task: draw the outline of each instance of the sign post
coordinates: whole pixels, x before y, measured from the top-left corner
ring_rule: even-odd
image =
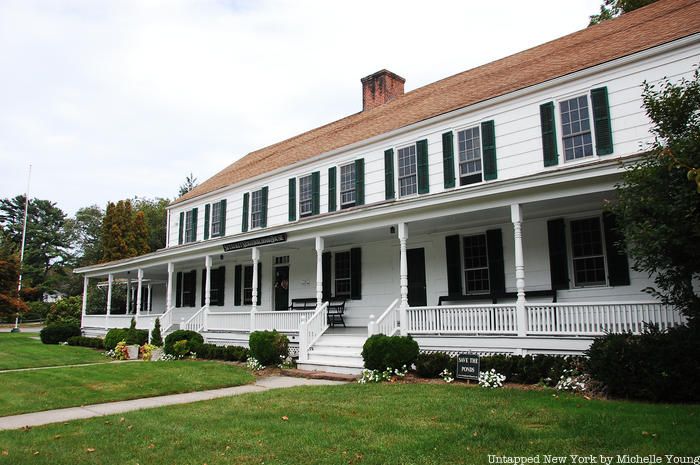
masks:
[[[464,354],[458,354],[456,379],[478,380],[480,371],[480,358],[479,354],[468,353]]]

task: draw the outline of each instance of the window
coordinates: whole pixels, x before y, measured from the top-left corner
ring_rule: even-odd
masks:
[[[350,297],[351,293],[351,262],[350,251],[345,252],[337,252],[335,255],[335,297]]]
[[[221,226],[222,211],[223,203],[219,202],[212,205],[211,235],[212,237],[216,237],[222,235]]]
[[[252,305],[253,276],[253,265],[248,265],[244,267],[243,292],[243,305]]]
[[[341,208],[345,208],[356,205],[356,178],[355,163],[345,165],[340,167],[340,200]]]
[[[593,148],[589,112],[588,97],[584,95],[560,102],[560,107],[563,142],[565,160],[569,161],[584,158],[593,155]]]
[[[600,218],[592,218],[570,221],[571,235],[571,242],[574,280],[575,286],[585,286],[606,285],[606,279],[604,250]]]
[[[184,243],[194,242],[196,235],[196,230],[194,230],[193,217],[194,219],[194,210],[190,210],[185,213],[184,238]]]
[[[257,228],[262,226],[263,207],[262,196],[262,189],[251,193],[251,228]]]
[[[309,175],[299,178],[299,212],[300,216],[307,216],[313,214],[313,196],[312,175]]]
[[[225,271],[225,267],[220,267],[211,270],[210,302],[210,306],[224,306]],[[201,305],[205,306],[206,282],[206,269],[202,269],[201,296]]]
[[[399,192],[399,196],[407,196],[417,193],[417,167],[416,146],[412,145],[398,150]]]
[[[490,289],[488,259],[486,234],[479,234],[481,235],[466,236],[462,238],[463,246],[464,268],[464,279],[466,294],[488,293]]]
[[[479,127],[475,126],[458,132],[459,178],[460,176],[460,186],[482,181],[482,161],[480,132]]]
[[[176,307],[194,307],[196,302],[195,298],[197,273],[195,269],[189,272],[177,272],[176,295]]]

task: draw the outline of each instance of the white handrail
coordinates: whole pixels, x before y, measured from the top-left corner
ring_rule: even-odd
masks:
[[[175,307],[171,305],[160,317],[161,331],[164,333],[168,331],[173,324],[173,311]]]
[[[302,320],[299,326],[299,357],[300,361],[304,362],[308,360],[308,352],[313,345],[328,328],[328,317],[327,313],[329,302],[327,301],[322,304],[307,321]]]
[[[182,329],[198,332],[204,329],[206,325],[206,313],[209,307],[205,305],[197,312],[184,323]]]
[[[400,325],[398,311],[398,304],[401,298],[398,298],[393,301],[381,315],[374,322],[370,322],[371,329],[369,326],[368,329],[368,335],[371,336],[374,334],[383,334],[389,336],[391,336],[400,330]]]

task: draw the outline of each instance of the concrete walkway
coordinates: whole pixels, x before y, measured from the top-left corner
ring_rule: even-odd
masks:
[[[207,400],[275,389],[302,386],[337,385],[345,382],[324,380],[297,378],[278,376],[272,376],[267,378],[260,378],[256,383],[247,385],[211,390],[136,399],[132,400],[113,402],[24,414],[4,417],[0,417],[0,431],[29,427],[122,413],[131,411]]]

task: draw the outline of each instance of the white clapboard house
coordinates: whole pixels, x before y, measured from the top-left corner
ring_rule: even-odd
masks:
[[[609,332],[641,331],[647,322],[666,328],[683,322],[678,312],[655,301],[641,290],[653,283],[647,275],[632,271],[629,258],[619,248],[614,218],[603,211],[627,163],[634,163],[652,140],[649,121],[641,105],[642,83],[689,77],[700,60],[700,3],[695,0],[662,0],[657,3],[522,52],[404,93],[404,79],[385,69],[362,79],[363,111],[251,153],[226,168],[168,206],[167,248],[146,255],[82,268],[86,286],[96,284],[108,295],[104,308],[83,310],[82,325],[85,334],[103,334],[109,328],[128,326],[133,316],[140,328],[151,328],[158,316],[165,332],[180,328],[201,332],[209,343],[246,345],[250,331],[275,329],[287,333],[303,367],[353,372],[363,365],[359,350],[369,334],[412,334],[423,350],[472,351],[484,353],[582,353],[596,336]],[[127,314],[116,314],[111,297],[118,288],[127,288]]]

